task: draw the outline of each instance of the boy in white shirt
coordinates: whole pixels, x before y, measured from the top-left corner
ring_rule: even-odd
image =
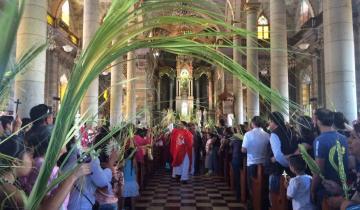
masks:
[[[314,210],[315,206],[311,202],[311,185],[312,177],[306,174],[305,175],[306,164],[304,160],[302,159],[301,155],[294,155],[289,157],[289,162],[290,170],[297,176],[290,179],[290,181],[284,185],[288,185],[287,187],[287,197],[292,200],[293,210]]]

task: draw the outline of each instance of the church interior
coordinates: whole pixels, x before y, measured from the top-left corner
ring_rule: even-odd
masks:
[[[76,209],[76,202],[89,202],[95,205],[78,209],[112,209],[221,210],[264,209],[281,210],[300,209],[294,197],[289,201],[289,190],[287,177],[299,177],[292,165],[292,155],[302,156],[313,176],[313,180],[328,180],[322,164],[333,165],[326,152],[325,163],[318,161],[318,144],[313,144],[322,134],[326,126],[321,120],[320,114],[330,109],[333,122],[340,111],[349,140],[349,160],[358,161],[353,139],[360,139],[360,85],[356,85],[360,78],[360,0],[109,0],[16,0],[15,11],[21,11],[17,28],[8,38],[15,42],[9,46],[0,42],[0,46],[10,51],[0,64],[0,70],[5,72],[8,65],[22,61],[22,54],[36,45],[46,44],[22,70],[9,79],[1,71],[2,81],[7,87],[0,86],[0,166],[7,156],[17,156],[9,148],[19,148],[5,142],[22,137],[27,148],[32,146],[33,164],[37,167],[37,147],[44,147],[43,142],[31,143],[37,127],[37,120],[51,127],[41,161],[51,169],[39,166],[38,177],[29,192],[22,186],[18,188],[28,193],[28,200],[21,202],[25,209]],[[106,208],[98,192],[105,188],[94,187],[94,192],[80,192],[77,187],[82,176],[92,176],[85,163],[91,164],[99,158],[103,170],[111,168],[103,165],[101,155],[108,155],[106,161],[111,160],[112,146],[118,148],[116,171],[123,160],[121,173],[125,179],[121,189],[132,177],[138,186],[137,196],[128,196],[112,193],[105,201],[116,197],[115,205]],[[280,187],[274,195],[267,189],[271,178],[267,175],[265,164],[254,169],[249,164],[251,149],[245,146],[245,136],[256,127],[263,127],[274,157],[285,173],[278,176]],[[59,170],[57,177],[65,175],[62,170],[68,157],[59,165],[60,156],[72,156],[70,150],[63,154],[62,149],[71,143],[79,147],[76,174],[81,174],[70,187],[62,189],[71,175],[67,174],[58,187],[69,193],[66,199],[57,194],[51,201],[40,190],[57,191],[39,183],[46,184],[57,162]],[[270,123],[296,130],[297,140],[303,138],[297,128],[303,126],[303,115],[311,125],[311,142],[304,147],[313,154],[306,156],[301,148],[288,154],[284,152],[282,136],[276,137],[286,162],[285,166],[278,158],[272,138],[274,131]],[[342,187],[343,193],[336,194],[339,200],[325,198],[319,204],[313,200],[314,207],[305,209],[356,209],[357,203],[349,198],[350,187]],[[187,147],[187,131],[191,131],[190,150],[185,150],[180,166],[173,163],[179,142]],[[6,24],[6,11],[11,11],[11,0],[0,0],[0,24]],[[136,175],[128,171],[128,154],[136,159]],[[9,181],[8,171],[2,173],[0,168],[0,191]],[[34,108],[43,104],[47,107],[44,115],[31,114]],[[344,183],[340,172],[343,159],[336,160],[340,180]],[[183,179],[185,167],[194,170],[188,178]],[[102,25],[117,27],[115,19],[122,24],[120,29],[112,30]],[[109,54],[104,46],[96,48],[94,40],[109,46]],[[214,12],[203,9],[206,1],[213,6]],[[319,164],[319,174],[315,173],[310,163]],[[71,197],[87,195],[82,201],[74,201]],[[113,169],[110,187],[115,192]],[[88,162],[81,162],[87,154],[93,158]],[[346,145],[342,154],[346,161],[348,152]],[[332,130],[339,130],[334,121],[330,126]],[[0,192],[0,200],[10,206]],[[235,164],[236,152],[242,159]],[[144,41],[150,47],[138,48]],[[336,159],[340,156],[341,149],[336,149]],[[107,30],[112,35],[100,37]],[[115,15],[114,8],[124,12]],[[158,8],[161,2],[165,5],[163,10]],[[339,136],[334,145],[342,143]],[[11,131],[7,131],[7,123],[11,124]],[[129,148],[137,148],[130,155]],[[258,115],[262,119],[261,126],[257,119]],[[183,171],[176,174],[177,166]],[[147,14],[153,7],[156,12]],[[237,147],[236,138],[242,141]],[[182,43],[182,37],[190,41]],[[249,173],[258,174],[251,178]],[[51,153],[59,155],[52,158]]]

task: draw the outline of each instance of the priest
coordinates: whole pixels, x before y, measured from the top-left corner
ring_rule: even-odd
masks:
[[[175,178],[180,177],[180,181],[184,184],[186,184],[189,178],[189,175],[192,163],[192,153],[193,137],[192,133],[188,130],[183,128],[174,128],[172,131],[170,139],[170,151],[172,158],[172,164],[173,170],[172,177]]]

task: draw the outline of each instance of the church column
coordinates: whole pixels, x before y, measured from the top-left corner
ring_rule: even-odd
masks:
[[[282,96],[288,99],[289,98],[288,83],[288,66],[287,43],[287,36],[286,13],[286,7],[285,0],[270,0],[270,23],[271,27],[270,34],[271,58],[271,88],[278,91]],[[276,111],[281,110],[285,112],[284,114],[285,120],[289,121],[289,104],[282,104],[279,107],[272,103],[271,111]]]
[[[196,107],[198,111],[200,107],[200,80],[199,82],[200,78],[197,79],[195,79],[196,95]]]
[[[257,11],[259,7],[259,3],[246,3],[247,25],[247,29],[248,33],[246,38],[247,46],[247,68],[248,72],[254,76],[255,78],[259,79],[258,72],[258,52],[256,49],[258,45],[256,34],[257,30]],[[247,87],[247,115],[250,119],[255,116],[260,116],[259,103],[259,93],[254,91]]]
[[[160,75],[157,83],[157,110],[160,111],[161,107],[161,77]]]
[[[122,121],[122,111],[123,91],[123,86],[121,82],[122,82],[123,78],[123,59],[122,57],[113,62],[111,70],[111,74],[110,101],[110,125],[113,126],[117,126],[115,125]]]
[[[214,96],[213,89],[213,79],[212,77],[208,77],[208,94],[209,92],[208,97],[209,107],[209,111],[213,111],[213,94]]]
[[[343,112],[347,119],[351,121],[357,119],[356,91],[355,70],[354,41],[352,11],[352,0],[324,0],[323,4],[324,38],[324,51],[325,75],[326,97],[326,104],[327,108]]]
[[[99,26],[99,12],[100,8],[98,0],[84,0],[83,24],[83,49],[86,49],[92,38]],[[98,76],[90,85],[85,95],[81,104],[81,115],[87,112],[89,116],[94,117],[95,123],[91,124],[96,124],[98,117],[98,107],[99,85],[99,81]]]
[[[135,75],[135,53],[133,52],[128,52],[127,55],[127,85],[126,104],[126,112],[127,120],[132,122],[135,123],[136,121],[136,100],[135,79],[134,81]]]
[[[174,82],[174,78],[170,78],[170,95],[169,93],[170,97],[169,101],[170,105],[169,108],[172,110],[174,110],[173,105],[173,98],[174,98],[173,94]]]
[[[244,112],[243,93],[242,84],[240,80],[238,78],[234,77],[234,91],[236,95],[235,96],[235,108],[236,122],[241,125],[244,121]],[[235,22],[234,26],[240,28],[241,26],[241,0],[236,0],[234,1],[235,9]],[[238,50],[234,48],[233,51],[234,59],[233,57],[234,61],[235,62],[241,65],[242,63],[242,54]],[[241,46],[241,37],[239,36],[234,36],[233,41],[235,46]]]
[[[59,75],[61,64],[60,66],[59,60],[59,56],[61,54],[55,51],[52,53],[49,54],[53,56],[51,60],[52,63],[51,68],[52,69],[47,69],[47,70],[49,74],[49,83],[48,90],[49,94],[47,106],[48,105],[53,107],[53,111],[57,112],[58,111],[58,107],[59,101],[54,100],[53,96],[54,97],[57,97],[61,95],[58,93],[60,81],[59,80]],[[64,98],[60,98],[60,103],[63,99]],[[49,59],[49,58],[50,57],[46,58]]]
[[[45,82],[46,60],[46,51],[42,51],[26,68],[27,70],[22,73],[17,75],[15,79],[15,100],[19,99],[21,103],[18,108],[18,113],[20,117],[28,117],[30,109],[34,106],[39,104],[44,103],[45,91]],[[22,16],[17,35],[16,59],[19,60],[23,54],[32,47],[38,45],[46,43],[47,35],[47,24],[46,20],[47,14],[47,0],[28,0],[24,2],[24,12]]]

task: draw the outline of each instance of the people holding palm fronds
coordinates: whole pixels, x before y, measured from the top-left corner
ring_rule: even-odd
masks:
[[[296,135],[292,130],[285,125],[285,121],[283,115],[279,112],[272,112],[269,116],[269,127],[271,131],[270,138],[270,143],[272,155],[270,157],[270,163],[268,167],[268,171],[270,175],[269,178],[269,191],[275,193],[279,192],[280,182],[280,177],[284,170],[289,174],[290,174],[289,166],[287,157],[295,152],[297,147]]]
[[[348,143],[346,137],[342,135],[333,129],[334,117],[334,112],[327,109],[322,108],[316,110],[313,117],[314,124],[319,128],[320,134],[315,140],[313,145],[315,160],[320,169],[323,176],[326,179],[322,181],[318,174],[313,174],[313,179],[311,188],[312,198],[318,208],[321,208],[324,197],[325,198],[328,196],[332,196],[332,193],[325,187],[327,186],[326,182],[331,181],[341,185],[341,182],[338,171],[333,167],[330,161],[329,156],[330,150],[335,146],[337,142],[340,142],[343,154],[343,164],[346,173],[348,170]],[[335,158],[337,161],[337,156],[340,155],[336,153]]]
[[[125,199],[126,198],[130,198],[131,202],[131,210],[135,210],[135,199],[139,194],[139,186],[136,179],[137,175],[136,176],[137,171],[137,167],[136,162],[134,156],[134,150],[136,149],[129,147],[131,148],[126,149],[124,157],[124,170],[123,168],[124,174],[124,185],[122,193],[122,197]],[[124,205],[119,208],[123,209]]]

